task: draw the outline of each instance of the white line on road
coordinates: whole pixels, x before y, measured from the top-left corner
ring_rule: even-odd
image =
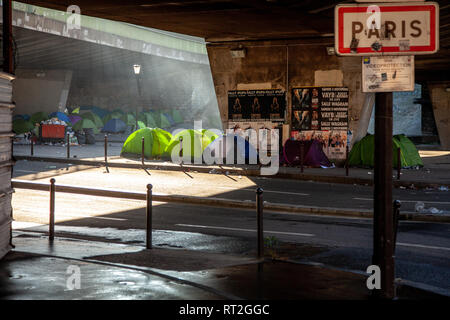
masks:
[[[280,191],[268,190],[264,190],[264,193],[277,193],[282,194],[297,195],[304,196],[308,196],[311,194],[302,193],[290,192]],[[248,191],[255,192],[257,188],[253,189],[247,188],[241,189],[233,187],[216,187],[214,188],[222,189],[238,191]]]
[[[425,245],[415,244],[403,243],[397,242],[397,245],[410,247],[414,247],[430,249],[445,250],[450,251],[450,248],[444,247],[431,246]]]
[[[235,231],[255,232],[258,230],[252,229],[232,228],[228,227],[208,226],[197,225],[181,224],[176,224],[176,226],[189,227],[195,228],[214,229],[226,230]],[[285,235],[304,236],[309,237],[313,237],[314,235],[313,234],[301,233],[286,232],[265,230],[264,232],[267,233],[278,234]]]
[[[415,203],[420,202],[436,204],[450,204],[450,202],[442,202],[436,201],[418,200],[400,200],[401,202],[408,203]],[[374,200],[371,198],[359,198],[355,197],[354,200],[372,201]]]

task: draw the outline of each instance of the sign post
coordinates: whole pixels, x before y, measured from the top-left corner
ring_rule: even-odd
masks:
[[[394,231],[392,197],[392,147],[393,119],[392,115],[393,97],[393,91],[414,91],[414,55],[436,53],[439,48],[439,7],[437,3],[427,2],[391,3],[395,1],[382,0],[376,4],[364,3],[339,5],[335,7],[335,49],[337,54],[343,56],[362,56],[362,72],[363,92],[376,92],[375,103],[375,141],[374,164],[374,202],[373,251],[372,264],[379,266],[381,273],[381,288],[375,292],[375,296],[386,299],[393,299],[395,295]],[[367,0],[358,0],[359,3]]]

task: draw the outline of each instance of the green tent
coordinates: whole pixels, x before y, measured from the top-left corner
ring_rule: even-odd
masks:
[[[160,113],[160,127],[163,128],[167,128],[171,127],[170,121],[167,118],[163,113]]]
[[[172,116],[175,122],[175,123],[179,124],[177,123],[181,123],[183,122],[183,118],[180,111],[177,109],[173,109],[172,112]]]
[[[145,123],[147,127],[154,128],[158,127],[157,126],[157,124],[154,118],[150,112],[143,112],[138,116],[138,120],[139,120]]]
[[[104,124],[105,124],[110,120],[115,119],[119,119],[121,118],[123,114],[119,112],[115,112],[117,111],[110,113],[106,115],[102,118]]]
[[[128,137],[124,143],[122,148],[121,155],[128,154],[136,154],[140,155],[142,152],[142,138],[144,138],[144,153],[145,157],[150,158],[160,156],[164,156],[171,137],[170,133],[158,128],[154,129],[148,128],[144,128],[135,131]]]
[[[126,113],[121,109],[119,108],[116,109],[111,112],[116,113],[120,113],[122,115]]]
[[[87,112],[79,115],[84,119],[87,119],[92,121],[95,124],[96,128],[101,128],[105,125],[104,124],[102,120],[98,115],[94,113],[89,111],[90,112]]]
[[[417,150],[417,149],[411,140],[406,137],[406,136],[402,134],[400,135],[396,135],[393,137],[393,141],[396,147],[400,147],[401,153],[400,151],[401,166],[404,167],[423,166],[423,163]],[[395,152],[394,157],[394,166],[397,166],[397,157]]]
[[[44,112],[37,112],[32,115],[31,116],[30,120],[32,124],[39,123],[42,121],[48,120],[49,118],[48,114]]]
[[[129,113],[125,113],[127,114],[123,114],[120,119],[128,126],[132,126],[136,125],[136,119],[134,115],[135,114]]]
[[[34,128],[34,126],[32,122],[28,120],[29,121],[20,118],[13,121],[13,129],[14,133],[19,134],[26,133],[32,131]]]
[[[213,142],[217,137],[218,139],[219,135],[210,130],[206,129],[204,129],[202,130],[203,138],[209,139],[210,142]]]
[[[84,129],[93,129],[94,133],[97,134],[100,132],[97,127],[95,123],[91,120],[87,118],[83,118],[83,119],[76,122],[74,126],[73,124],[73,130],[78,131],[80,131]]]
[[[415,146],[405,135],[397,135],[393,137],[393,166],[397,167],[397,149],[400,148],[401,167],[403,168],[417,166],[423,166],[423,163]],[[368,134],[358,142],[354,144],[349,154],[349,165],[373,167],[374,165],[374,151],[375,153],[374,135]]]
[[[178,155],[180,151],[180,139],[182,139],[182,146],[183,150],[189,153],[192,158],[201,158],[204,150],[212,141],[207,135],[203,135],[202,132],[192,129],[188,129],[180,132],[173,136],[167,148],[166,153],[170,156],[174,154]]]
[[[138,120],[137,125],[138,123],[138,128],[141,129],[143,129],[147,127],[145,123],[141,121]]]

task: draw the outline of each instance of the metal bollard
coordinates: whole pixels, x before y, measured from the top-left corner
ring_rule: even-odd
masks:
[[[304,161],[303,157],[304,151],[304,143],[305,142],[301,141],[300,148],[300,159],[301,173],[305,172],[304,171],[303,161]]]
[[[183,137],[181,137],[179,138],[180,146],[180,150],[179,155],[181,159],[181,166],[183,163]]]
[[[400,180],[401,170],[401,149],[399,148],[397,148],[397,180]]]
[[[148,184],[147,187],[147,194],[146,201],[147,199],[146,218],[146,248],[148,249],[152,249],[152,184]]]
[[[145,165],[144,161],[145,157],[145,139],[146,138],[142,137],[142,141],[141,154],[141,161],[143,169],[145,169]]]
[[[108,138],[107,134],[105,134],[104,139],[104,159],[105,165],[107,172],[109,172],[107,156],[108,154]]]
[[[34,143],[32,139],[29,141],[31,142],[31,146],[30,146],[31,148],[30,153],[31,151],[31,156],[35,155],[34,154]]]
[[[259,187],[256,190],[256,199],[257,221],[257,238],[258,254],[258,258],[260,258],[264,257],[264,247],[263,226],[263,189]]]
[[[66,137],[67,143],[67,158],[70,158],[70,136],[68,132],[67,134],[67,139]]]
[[[398,225],[400,213],[401,201],[397,200],[396,199],[393,203],[393,225],[394,229],[393,246],[393,251],[395,254],[396,242],[398,229]]]
[[[55,214],[55,179],[53,178],[51,179],[50,180],[50,205],[49,224],[49,240],[52,241],[54,240],[54,234]]]
[[[349,174],[349,148],[347,144],[346,149],[346,160],[345,164],[346,172],[346,176],[350,175]]]

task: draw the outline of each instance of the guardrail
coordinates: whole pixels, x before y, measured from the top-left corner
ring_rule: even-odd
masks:
[[[146,192],[133,192],[120,190],[93,188],[65,185],[56,185],[53,177],[49,184],[38,182],[19,180],[13,179],[11,182],[13,188],[23,189],[27,189],[50,192],[49,232],[49,240],[53,242],[54,238],[55,202],[56,192],[106,197],[147,201],[146,212],[146,249],[152,249],[152,208],[153,200],[163,202],[169,202],[186,203],[211,206],[227,206],[238,207],[248,209],[255,208],[257,213],[257,236],[258,258],[264,257],[263,218],[264,203],[263,198],[263,188],[256,188],[256,202],[245,202],[226,199],[214,198],[203,198],[191,196],[171,195],[153,194],[152,190],[153,186],[148,183]]]

